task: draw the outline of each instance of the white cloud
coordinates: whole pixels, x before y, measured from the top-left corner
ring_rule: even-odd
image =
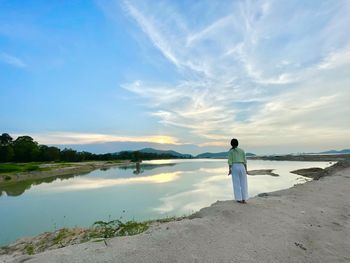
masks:
[[[350,61],[350,47],[348,47],[341,50],[330,53],[319,65],[319,69],[323,70],[332,69],[339,67],[345,66],[349,67]]]
[[[126,1],[125,4],[131,16],[134,17],[137,22],[146,35],[147,35],[155,46],[156,47],[162,52],[164,56],[177,66],[181,66],[177,59],[175,55],[174,55],[170,44],[167,40],[163,38],[160,32],[154,27],[154,23],[145,17],[142,12],[140,12],[137,8]]]
[[[239,137],[250,147],[269,144],[297,144],[319,145],[323,143],[350,144],[349,139],[344,139],[345,134],[350,134],[350,125],[348,121],[350,93],[347,88],[350,83],[350,35],[346,34],[350,20],[346,10],[350,10],[350,2],[340,0],[336,5],[316,2],[305,5],[297,1],[284,2],[272,1],[252,1],[237,2],[227,6],[226,13],[218,15],[215,19],[208,19],[205,26],[194,26],[189,22],[191,18],[185,13],[177,13],[175,8],[164,17],[161,8],[157,8],[157,2],[150,1],[143,5],[136,2],[125,2],[129,15],[135,20],[143,32],[170,63],[176,65],[183,77],[178,79],[178,84],[162,83],[137,81],[123,85],[123,87],[145,99],[153,114],[166,126],[176,126],[188,131],[194,136],[201,139],[201,145],[221,145],[233,136]],[[199,13],[190,15],[203,17]],[[173,5],[170,0],[167,5]]]
[[[19,68],[23,68],[27,67],[27,66],[23,60],[17,57],[10,55],[6,53],[1,53],[0,56],[0,61],[1,61],[12,66]]]

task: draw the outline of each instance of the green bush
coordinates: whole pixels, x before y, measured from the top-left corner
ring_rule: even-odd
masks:
[[[4,164],[0,164],[0,173],[8,173],[23,172],[40,170],[40,169],[39,165],[35,164],[28,163],[24,164],[10,164],[6,163]]]
[[[34,253],[34,246],[31,244],[27,244],[25,248],[26,251],[28,255],[33,255]]]
[[[133,221],[129,221],[125,223],[124,223],[119,220],[113,220],[108,222],[102,221],[98,221],[93,224],[93,226],[95,229],[91,237],[98,238],[109,238],[117,236],[126,236],[139,234],[147,230],[148,228],[148,224],[146,223],[141,223]]]
[[[34,171],[39,170],[39,166],[37,165],[29,165],[25,168],[27,172],[28,171]]]
[[[127,236],[140,234],[148,229],[148,225],[145,223],[141,223],[133,221],[129,221],[125,223],[123,223],[120,225],[120,229],[117,234],[119,236]]]
[[[20,169],[19,165],[15,164],[0,164],[0,173],[4,173],[17,172],[21,171],[21,167]]]

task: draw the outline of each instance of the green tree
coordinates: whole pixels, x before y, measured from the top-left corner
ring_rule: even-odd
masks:
[[[44,145],[39,145],[39,155],[38,160],[41,161],[56,161],[60,160],[60,149],[56,147],[51,147]]]
[[[52,161],[59,161],[60,159],[60,152],[61,152],[59,148],[52,146],[48,148],[48,152],[49,160]]]
[[[93,160],[94,157],[92,153],[84,151],[82,152],[81,153],[83,161],[89,160]]]
[[[66,161],[71,162],[78,161],[77,152],[77,151],[70,149],[65,148],[65,149],[61,151],[61,158],[59,158],[63,161]]]
[[[142,153],[139,151],[133,151],[131,157],[132,155],[131,160],[131,161],[136,162],[140,162],[142,161],[143,153]]]
[[[29,136],[19,136],[13,143],[14,156],[14,160],[16,161],[23,162],[28,162],[37,160],[40,152],[39,149],[37,142],[36,142]]]
[[[5,146],[11,144],[13,139],[8,133],[3,133],[0,137],[0,144],[1,146]]]
[[[9,162],[13,160],[14,154],[13,146],[11,145],[7,145],[5,146],[1,145],[0,148],[0,162]]]

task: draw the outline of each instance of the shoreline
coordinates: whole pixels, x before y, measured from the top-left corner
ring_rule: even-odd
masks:
[[[248,233],[242,232],[241,226],[251,235],[251,230],[247,229],[245,220],[248,219],[248,225],[254,228],[254,234],[258,235],[263,243],[274,242],[269,237],[270,233],[264,233],[264,227],[258,219],[263,214],[266,225],[278,227],[283,232],[283,227],[291,227],[299,233],[301,229],[313,231],[316,223],[316,230],[321,230],[320,223],[328,210],[336,209],[336,214],[329,215],[323,223],[328,226],[327,231],[344,227],[349,227],[350,213],[349,195],[346,190],[350,189],[350,161],[343,161],[325,169],[323,174],[319,181],[314,180],[291,188],[258,196],[250,199],[247,206],[230,201],[219,201],[180,221],[173,219],[166,223],[152,222],[148,231],[136,236],[118,237],[107,239],[103,242],[89,242],[65,247],[61,249],[49,250],[32,256],[26,255],[0,255],[0,262],[14,262],[18,259],[27,257],[30,262],[44,262],[47,256],[54,255],[54,262],[70,262],[68,255],[81,253],[79,257],[74,257],[74,262],[96,262],[103,259],[92,255],[97,250],[106,250],[107,255],[114,256],[120,248],[127,257],[125,263],[129,260],[136,262],[152,262],[151,259],[156,261],[165,256],[177,258],[182,256],[173,253],[167,254],[163,251],[158,254],[149,255],[145,258],[139,253],[131,257],[129,252],[136,250],[132,244],[140,247],[144,253],[147,249],[153,249],[154,241],[159,249],[164,246],[173,252],[174,248],[162,244],[174,239],[173,235],[177,236],[175,250],[182,246],[182,241],[186,242],[188,238],[192,240],[189,245],[198,249],[196,243],[202,243],[202,236],[197,228],[199,223],[202,229],[210,234],[207,238],[211,238],[211,234],[215,236],[215,242],[222,243],[221,235],[227,236],[227,231],[219,226],[224,225],[237,233],[225,241],[240,245],[237,235],[243,234],[244,239]],[[298,238],[292,245],[291,249],[305,260],[306,251],[310,250],[310,240],[302,240]],[[310,212],[312,219],[307,225],[301,224],[293,225],[296,219],[303,221]],[[215,262],[215,260],[207,261],[201,255],[206,252],[201,250],[196,254],[200,260],[198,262]],[[280,258],[280,261],[246,261],[249,262],[296,262]],[[330,185],[334,191],[334,196],[328,194]],[[183,259],[177,262],[195,262],[197,261]],[[95,259],[94,261],[85,256],[85,252]],[[350,260],[350,254],[346,252],[344,257]],[[341,238],[335,238],[336,243],[342,242]],[[60,255],[64,255],[65,261],[60,260]],[[350,234],[350,229],[346,228],[346,233]],[[296,215],[290,212],[297,210]],[[150,239],[153,244],[147,244]],[[214,250],[209,245],[208,250]],[[189,250],[186,255],[190,258]],[[84,255],[81,254],[84,247]],[[115,248],[112,252],[110,247]],[[327,244],[327,237],[325,236],[325,240]],[[326,204],[322,203],[323,198]],[[340,256],[344,255],[343,250]],[[179,238],[178,233],[182,233]],[[277,217],[271,216],[277,214]],[[67,255],[66,251],[70,251]],[[220,260],[224,262],[230,261]]]
[[[36,180],[52,178],[56,177],[90,172],[97,169],[106,169],[117,166],[129,165],[133,162],[127,160],[118,162],[108,161],[93,161],[81,162],[59,163],[42,163],[38,165],[44,170],[24,172],[4,173],[0,174],[0,187],[16,185],[16,183]],[[339,154],[337,155],[286,155],[264,156],[247,157],[250,160],[259,160],[282,161],[327,161],[331,162],[338,161],[342,161],[350,158],[350,154]],[[271,176],[277,176],[273,172]],[[206,159],[217,159],[215,158],[203,158]],[[265,171],[263,172],[269,174],[270,172]]]
[[[278,155],[258,156],[252,156],[247,158],[247,159],[254,160],[261,160],[280,161],[327,161],[332,162],[337,161],[341,161],[345,160],[350,159],[350,154],[307,154],[293,155],[289,154],[291,155]]]
[[[46,163],[40,164],[41,168],[46,168],[50,170],[33,171],[29,172],[7,173],[0,174],[0,187],[5,186],[15,185],[16,183],[30,181],[35,180],[52,178],[62,176],[71,175],[79,173],[85,173],[90,172],[97,169],[107,169],[112,167],[132,164],[127,160],[119,162],[107,161],[92,161],[82,162],[60,163]],[[10,180],[6,180],[5,177],[10,177]]]

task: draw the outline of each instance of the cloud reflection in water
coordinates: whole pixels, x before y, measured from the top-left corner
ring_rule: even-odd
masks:
[[[83,190],[103,188],[107,187],[111,187],[119,185],[138,184],[157,184],[168,183],[178,179],[181,172],[171,172],[167,173],[160,173],[155,175],[149,176],[138,177],[122,178],[111,179],[101,178],[80,178],[77,180],[71,181],[66,183],[62,182],[58,185],[47,186],[44,190],[51,191],[56,191],[60,192],[71,191]]]
[[[174,212],[186,214],[190,211],[196,211],[202,208],[211,204],[213,200],[226,200],[231,193],[230,177],[224,176],[221,172],[222,168],[214,169],[205,169],[201,168],[201,171],[206,170],[210,170],[217,175],[203,177],[198,183],[193,184],[193,188],[194,189],[159,198],[162,203],[159,207],[154,208],[154,212],[155,211],[162,214]],[[216,173],[213,171],[220,171],[220,174]]]

